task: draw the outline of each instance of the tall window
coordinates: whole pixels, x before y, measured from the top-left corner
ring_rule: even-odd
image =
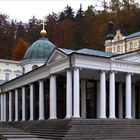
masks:
[[[5,73],[5,81],[9,81],[10,79],[10,73]]]
[[[118,45],[117,48],[117,52],[120,52],[120,45]]]
[[[140,39],[138,42],[138,46],[140,49]]]
[[[133,44],[134,43],[130,42],[129,47],[129,49],[133,49]]]

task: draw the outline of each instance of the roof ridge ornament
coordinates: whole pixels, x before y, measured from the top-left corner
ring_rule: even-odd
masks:
[[[48,25],[44,22],[46,21],[44,20],[40,23],[42,24],[42,28],[43,28],[40,33],[41,36],[46,36],[47,33],[45,29],[45,25]]]

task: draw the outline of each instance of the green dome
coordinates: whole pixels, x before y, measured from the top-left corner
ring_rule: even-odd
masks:
[[[23,58],[23,61],[46,61],[48,58],[50,54],[51,54],[55,47],[56,46],[47,39],[48,38],[43,37],[33,43],[27,50]]]

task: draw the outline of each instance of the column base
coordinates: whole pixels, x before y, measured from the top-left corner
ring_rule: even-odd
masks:
[[[108,117],[104,116],[99,116],[99,119],[106,119]]]
[[[67,119],[72,118],[72,115],[67,115],[65,118]]]
[[[50,120],[54,119],[58,119],[56,117],[53,117],[49,118]]]
[[[31,118],[30,117],[29,121],[33,121],[35,119]]]
[[[40,118],[37,120],[45,120],[45,118]]]
[[[116,119],[116,116],[109,116],[109,119]]]
[[[24,119],[20,120],[23,121],[27,121]]]
[[[80,118],[82,117],[79,116],[72,116],[72,118],[77,118],[75,119]]]
[[[126,116],[125,119],[133,119],[132,116]]]

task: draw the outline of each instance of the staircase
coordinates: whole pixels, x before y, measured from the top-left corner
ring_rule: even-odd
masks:
[[[140,140],[140,121],[138,120],[107,120],[109,119],[103,120],[98,119],[96,120],[75,120],[71,122],[71,128],[68,132],[64,138],[64,140],[101,140]]]
[[[1,124],[0,122],[0,137],[1,135],[0,140],[30,140],[28,139],[33,140],[40,140],[34,135],[29,134],[31,133],[25,132],[23,130],[16,128],[14,128],[7,123],[2,122]]]
[[[62,120],[57,119],[57,120],[36,121],[18,122],[12,122],[7,124],[15,128],[19,131],[19,129],[26,132],[27,134],[31,134],[31,136],[34,136],[39,139],[60,140],[140,140],[140,120],[126,119],[128,120],[122,120],[104,119],[106,120],[98,119],[60,119]],[[0,127],[0,131],[1,133],[1,129]]]
[[[69,130],[70,129],[70,125],[69,124],[71,120],[61,120],[55,119],[57,120],[53,120],[39,121],[35,121],[19,122],[21,123],[17,122],[13,123],[13,121],[11,124],[12,126],[23,130],[30,133],[30,134],[35,135],[39,138],[48,139],[50,140],[55,139],[59,139],[59,140],[63,138]]]

